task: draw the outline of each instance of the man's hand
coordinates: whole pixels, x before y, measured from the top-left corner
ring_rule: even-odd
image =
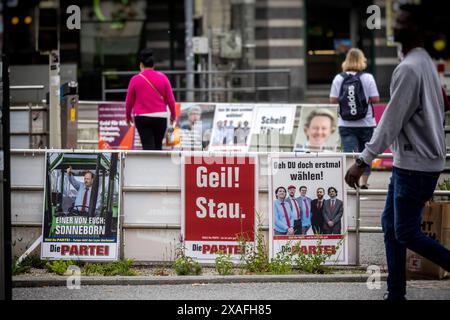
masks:
[[[333,221],[328,221],[327,223],[330,228],[332,228],[334,225]]]
[[[288,228],[288,230],[287,234],[290,235],[294,235],[294,229],[291,227],[292,228]]]
[[[134,123],[132,119],[133,118],[128,118],[126,121],[127,125],[129,126],[134,125]]]
[[[345,178],[346,183],[351,187],[355,189],[358,187],[359,189],[359,180],[360,178],[363,174],[366,168],[367,167],[360,167],[355,164],[353,164],[347,171]]]

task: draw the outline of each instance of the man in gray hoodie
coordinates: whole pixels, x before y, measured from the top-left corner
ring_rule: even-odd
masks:
[[[406,280],[405,269],[407,248],[434,262],[450,272],[450,251],[435,241],[423,234],[420,228],[421,215],[425,202],[431,199],[441,171],[445,168],[446,148],[444,129],[444,104],[441,86],[436,68],[431,58],[423,48],[424,44],[423,12],[421,6],[405,5],[400,8],[394,28],[395,41],[401,43],[404,59],[393,72],[390,89],[391,99],[371,140],[365,145],[365,149],[355,163],[347,172],[345,179],[349,187],[358,188],[358,181],[365,169],[376,156],[392,145],[394,161],[394,166],[382,219],[388,269],[388,292],[384,299],[391,300],[404,300],[406,293]]]

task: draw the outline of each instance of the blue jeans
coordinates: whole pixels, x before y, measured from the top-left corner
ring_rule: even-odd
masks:
[[[387,281],[389,295],[389,299],[400,299],[404,297],[406,293],[406,250],[407,248],[415,252],[447,270],[450,270],[450,251],[434,240],[424,234],[421,229],[421,223],[422,213],[425,202],[431,199],[439,177],[440,172],[424,172],[407,170],[394,167],[393,169],[384,211],[381,218],[384,235],[386,254],[389,274]]]
[[[344,152],[362,152],[365,148],[365,144],[371,140],[374,131],[374,127],[344,127],[340,126],[339,129],[339,133],[341,138],[341,142]],[[364,175],[370,175],[371,171],[371,167],[370,166],[365,169]]]

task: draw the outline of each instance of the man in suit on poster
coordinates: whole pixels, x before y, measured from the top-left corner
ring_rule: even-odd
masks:
[[[83,178],[83,182],[76,180],[73,175],[72,167],[70,166],[66,170],[69,180],[70,184],[77,190],[77,194],[74,203],[74,207],[79,213],[84,214],[88,214],[91,197],[91,192],[93,188],[94,180],[95,176],[93,172],[89,171],[84,172]],[[101,198],[99,193],[97,196],[95,211],[95,216],[100,216],[100,202]]]
[[[337,198],[337,189],[331,186],[328,190],[328,194],[330,199],[324,201],[323,216],[324,220],[323,227],[323,234],[341,234],[341,221],[343,214],[343,202]]]
[[[311,214],[312,216],[311,221],[312,227],[314,234],[322,234],[323,232],[323,213],[325,189],[321,187],[319,187],[316,191],[317,199],[312,200],[311,205]]]
[[[307,187],[305,186],[301,186],[300,189],[300,197],[296,199],[300,203],[301,207],[302,217],[302,235],[306,235],[308,231],[311,227],[311,198],[307,197]]]
[[[294,185],[290,185],[288,188],[288,192],[289,196],[286,200],[291,206],[293,214],[294,214],[294,230],[296,235],[301,235],[302,233],[302,228],[301,219],[302,215],[301,206],[299,203],[300,198],[295,198],[296,187]]]

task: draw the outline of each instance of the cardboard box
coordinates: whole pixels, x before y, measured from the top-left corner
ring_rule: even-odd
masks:
[[[450,202],[430,202],[425,205],[422,216],[422,231],[427,235],[433,239],[444,245],[447,249],[450,248]],[[430,261],[415,253],[407,249],[407,277],[410,279],[442,279],[448,276],[448,272]]]

